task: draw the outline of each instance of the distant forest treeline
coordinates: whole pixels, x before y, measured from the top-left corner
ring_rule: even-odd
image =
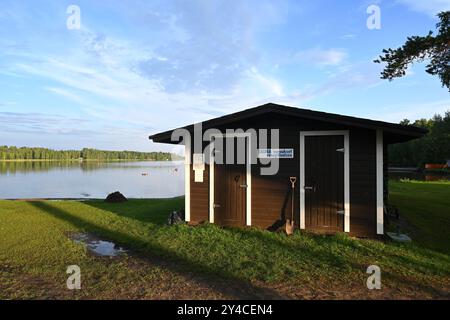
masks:
[[[448,160],[450,160],[450,110],[445,113],[445,116],[437,115],[428,120],[424,119],[417,120],[412,123],[406,119],[400,122],[402,124],[411,124],[429,130],[428,134],[422,138],[403,143],[390,145],[388,150],[389,164],[393,166],[418,166],[422,167],[425,163],[444,163]]]
[[[55,150],[44,148],[34,147],[30,147],[0,146],[0,161],[11,160],[77,160],[81,158],[84,160],[153,160],[157,161],[176,160],[182,159],[178,155],[166,152],[147,152],[125,151],[109,151],[86,148],[79,150]]]

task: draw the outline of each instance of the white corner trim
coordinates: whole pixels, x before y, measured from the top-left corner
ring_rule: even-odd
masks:
[[[349,156],[350,152],[349,131],[344,135],[344,232],[350,232],[350,158]]]
[[[185,221],[189,222],[190,220],[190,160],[191,154],[190,141],[189,141],[185,143],[185,194]]]
[[[300,201],[300,228],[305,230],[305,193],[304,189],[305,185],[305,136],[310,136],[340,135],[344,136],[344,232],[350,232],[350,170],[349,153],[350,149],[349,134],[349,130],[337,130],[333,131],[301,131],[300,134]]]
[[[376,212],[377,212],[376,216],[377,226],[377,234],[384,234],[384,208],[383,189],[384,185],[383,166],[383,130],[377,130],[376,133],[376,195],[377,207]]]
[[[210,223],[214,223],[214,183],[215,183],[214,179],[215,175],[214,168],[215,168],[214,163],[214,152],[213,154],[214,147],[214,143],[212,140],[210,143],[210,151],[209,178],[209,221]]]
[[[251,136],[249,133],[247,137],[247,142],[246,173],[246,182],[247,186],[246,193],[246,222],[247,226],[251,226],[252,222],[251,207],[252,209],[251,202],[252,185],[251,176],[252,178],[251,171],[251,164],[252,160],[251,155]]]
[[[305,183],[305,164],[304,166],[305,160],[305,152],[304,154],[305,146],[305,136],[301,131],[300,136],[300,175],[299,179],[300,185],[299,183],[300,195],[300,207],[299,205],[300,211],[300,229],[305,229],[305,189],[304,191]]]
[[[247,186],[246,191],[246,225],[251,226],[251,222],[252,217],[251,210],[251,195],[252,191],[251,174],[251,133],[226,133],[224,134],[215,134],[210,137],[242,137],[246,138],[247,142],[246,172],[246,182]],[[212,141],[210,142],[211,148],[210,146],[209,183],[209,222],[214,223],[214,167],[215,162],[214,157],[214,142]]]

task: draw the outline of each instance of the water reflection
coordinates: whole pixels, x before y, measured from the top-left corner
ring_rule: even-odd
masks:
[[[74,234],[69,237],[71,239],[76,243],[80,243],[85,245],[89,251],[95,255],[102,256],[110,257],[114,257],[126,254],[128,251],[121,247],[116,245],[114,242],[110,241],[102,240],[95,236],[91,234],[87,233],[81,233],[77,234]]]
[[[104,198],[110,193],[118,190],[127,197],[134,198],[161,198],[179,196],[184,194],[184,167],[181,161],[126,162],[70,161],[31,161],[29,162],[0,162],[0,198]]]
[[[139,161],[133,162],[113,162],[91,161],[34,161],[3,162],[2,162],[0,160],[0,174],[14,174],[17,172],[24,173],[28,172],[45,171],[77,168],[84,171],[90,171],[105,168],[118,167],[126,169],[127,168],[147,168],[149,162],[143,162]],[[163,167],[172,166],[173,164],[179,162],[163,162],[155,161],[153,163],[154,167]]]

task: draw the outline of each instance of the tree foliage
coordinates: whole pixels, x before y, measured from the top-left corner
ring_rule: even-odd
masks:
[[[431,119],[422,119],[414,121],[412,124],[430,131],[425,137],[407,142],[390,145],[388,151],[389,165],[398,166],[423,166],[424,163],[444,163],[448,160],[450,160],[450,110],[445,113],[445,116],[436,115]],[[406,119],[400,122],[402,124],[411,124],[410,120]]]
[[[0,161],[5,160],[77,160],[81,158],[84,160],[102,160],[106,161],[111,160],[155,160],[159,161],[172,160],[177,160],[181,158],[180,156],[166,152],[147,152],[125,151],[108,151],[86,148],[79,150],[55,150],[37,147],[30,147],[0,146]]]
[[[426,66],[426,72],[432,75],[436,75],[440,78],[442,85],[447,87],[450,92],[450,11],[445,11],[438,14],[440,20],[435,27],[439,30],[435,36],[431,30],[427,36],[414,36],[408,37],[404,45],[396,49],[383,49],[383,54],[373,62],[379,63],[383,62],[387,64],[381,74],[381,78],[391,80],[395,78],[404,76],[409,65],[416,61],[421,62],[429,58],[429,62]]]

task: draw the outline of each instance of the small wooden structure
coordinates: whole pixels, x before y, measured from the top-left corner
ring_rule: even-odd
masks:
[[[440,164],[430,163],[426,163],[425,165],[425,169],[429,169],[433,170],[433,169],[437,170],[446,168],[447,166],[447,164]]]
[[[190,145],[185,146],[186,169],[185,174],[185,220],[194,223],[207,221],[225,226],[255,226],[272,229],[284,226],[286,219],[291,219],[291,208],[294,207],[294,220],[296,228],[330,232],[346,232],[356,236],[371,237],[384,233],[383,206],[387,191],[387,170],[387,144],[402,142],[424,136],[426,130],[415,127],[290,107],[270,103],[261,106],[202,122],[202,134],[213,128],[222,133],[222,139],[244,138],[248,152],[243,161],[230,164],[211,163],[198,166],[198,159],[208,155],[196,153]],[[275,149],[269,145],[263,148],[258,145],[257,164],[248,160],[255,156],[250,153],[255,142],[252,135],[246,134],[250,129],[256,129],[258,142],[261,137],[259,129],[279,129],[279,146]],[[266,166],[260,162],[264,156],[279,159],[279,169],[275,175],[261,175],[261,168]],[[178,143],[170,139],[174,129],[149,136],[155,143]],[[226,135],[227,129],[242,129],[242,135]],[[295,192],[291,197],[291,177],[297,177]],[[183,128],[193,134],[195,126],[190,125]],[[232,150],[223,150],[232,158],[237,156]],[[203,141],[203,148],[209,145],[211,141]]]

